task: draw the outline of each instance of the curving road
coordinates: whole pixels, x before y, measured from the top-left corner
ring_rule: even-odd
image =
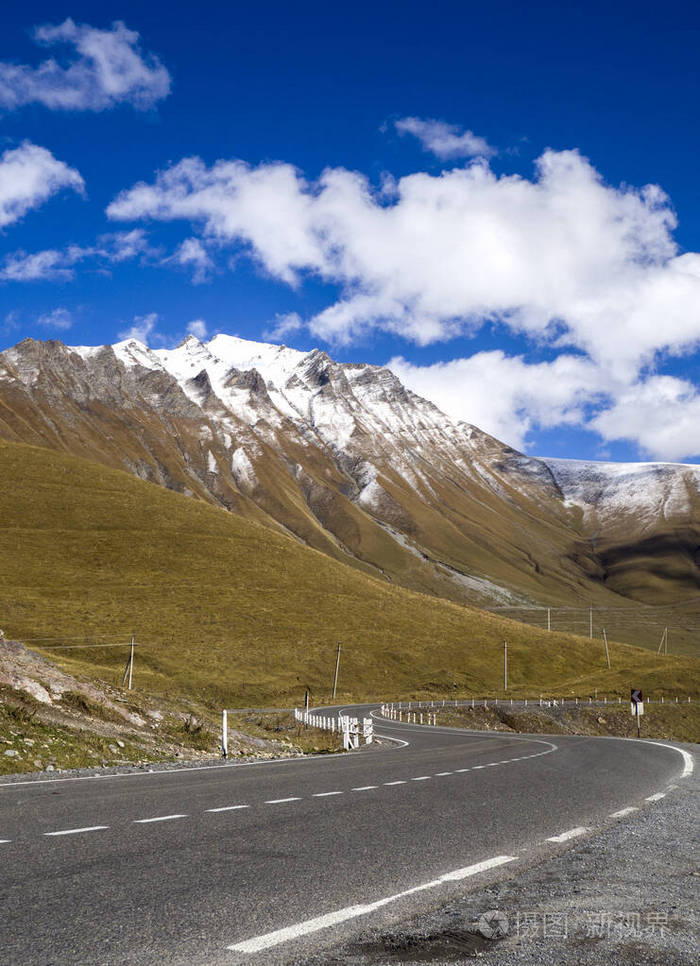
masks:
[[[376,728],[384,743],[353,754],[90,778],[0,783],[0,963],[4,966],[211,966],[286,962],[322,948],[368,923],[407,915],[496,876],[505,875],[610,821],[626,820],[637,808],[653,807],[670,782],[678,781],[693,768],[689,755],[664,744],[616,739],[476,733],[379,721]]]

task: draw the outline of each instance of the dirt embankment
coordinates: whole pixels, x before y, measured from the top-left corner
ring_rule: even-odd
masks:
[[[636,722],[628,703],[593,707],[580,706],[575,708],[548,707],[511,710],[505,708],[479,707],[438,711],[436,724],[476,729],[518,733],[569,734],[600,736],[637,737]],[[641,721],[641,737],[700,742],[700,704],[694,703],[652,705],[647,703]]]
[[[107,684],[80,680],[58,669],[54,664],[23,646],[0,636],[0,774],[8,774],[125,765],[212,758],[220,753],[220,720],[215,712],[193,703],[157,701],[138,691],[121,690]],[[330,750],[324,733],[301,728],[291,715],[240,716],[229,724],[228,755],[265,758],[319,750]]]

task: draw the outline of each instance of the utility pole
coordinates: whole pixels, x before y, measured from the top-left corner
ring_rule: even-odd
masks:
[[[332,697],[332,699],[335,699],[336,695],[337,686],[339,669],[339,665],[341,646],[340,642],[338,642],[337,647],[336,659],[334,679]]]
[[[504,641],[504,691],[507,691],[507,641]]]
[[[609,653],[607,638],[605,627],[602,630],[605,646],[607,666],[609,670],[611,667]]]
[[[128,689],[131,690],[132,688],[133,662],[134,664],[134,636],[132,633],[130,648],[129,670],[128,683]]]
[[[593,639],[593,610],[592,605],[589,608],[589,639]]]
[[[547,609],[547,630],[551,632],[551,609],[549,606]]]

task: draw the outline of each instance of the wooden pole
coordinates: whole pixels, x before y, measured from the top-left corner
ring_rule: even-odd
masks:
[[[132,688],[133,663],[134,661],[134,635],[132,634],[131,640],[130,651],[129,668],[128,685],[128,689],[131,690]]]
[[[504,691],[507,691],[507,673],[508,669],[507,658],[507,641],[504,641]]]
[[[611,668],[610,661],[608,645],[606,631],[604,627],[602,631],[605,644],[605,647],[607,666],[609,670]]]
[[[339,665],[341,646],[340,642],[338,642],[337,647],[336,659],[334,679],[332,697],[334,700],[336,696],[338,677],[339,669]]]

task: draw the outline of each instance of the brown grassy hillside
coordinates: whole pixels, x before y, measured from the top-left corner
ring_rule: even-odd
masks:
[[[671,692],[698,692],[697,661],[659,657],[622,644],[612,644],[613,673],[605,671],[600,642],[542,631],[469,608],[412,592],[365,575],[264,526],[91,462],[23,444],[0,443],[0,623],[7,635],[37,647],[50,645],[41,638],[125,643],[133,630],[139,642],[134,682],[138,688],[203,697],[211,703],[299,702],[307,685],[319,701],[328,696],[336,641],[343,642],[340,679],[342,696],[400,696],[419,691],[441,693],[449,690],[495,692],[501,688],[503,639],[508,638],[510,678],[513,692],[599,687],[624,691],[631,681]],[[67,669],[114,681],[122,669],[127,651],[122,647],[47,651]]]

